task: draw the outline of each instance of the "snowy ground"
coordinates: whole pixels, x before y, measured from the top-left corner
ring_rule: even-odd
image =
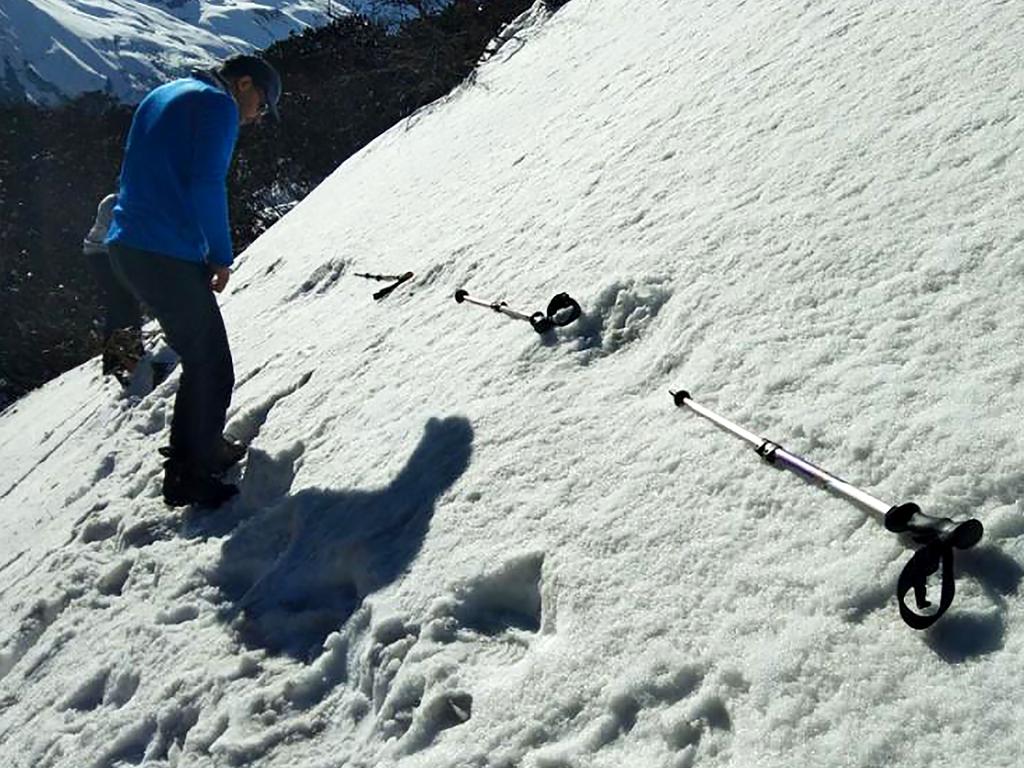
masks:
[[[105,0],[4,0],[0,7],[0,98],[53,104],[85,92],[102,91],[134,103],[156,84],[231,55],[264,48],[296,31],[325,24],[331,16],[353,11],[394,15],[377,0]]]
[[[1016,4],[835,0],[800,4],[657,0],[575,0],[509,41],[470,84],[394,129],[348,163],[242,256],[224,305],[238,371],[230,431],[253,444],[239,475],[243,496],[226,511],[195,519],[159,501],[160,457],[177,376],[134,405],[100,377],[96,360],[29,396],[0,418],[0,764],[12,766],[402,766],[584,767],[1017,766],[1024,749],[1024,608],[1019,592],[1024,570],[1024,450],[1018,432],[1024,408],[1022,281],[1021,14]],[[859,509],[762,464],[740,443],[673,405],[667,390],[677,388],[890,501],[916,501],[933,514],[979,517],[987,528],[981,545],[959,556],[957,602],[931,630],[916,633],[899,620],[892,591],[911,550]],[[525,324],[451,301],[457,287],[531,311],[566,290],[583,304],[586,317],[544,341]],[[417,279],[378,305],[358,273],[410,269]]]

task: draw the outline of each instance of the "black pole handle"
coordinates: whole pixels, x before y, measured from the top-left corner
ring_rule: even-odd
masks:
[[[374,300],[380,301],[388,296],[403,284],[414,277],[414,273],[410,271],[397,276],[394,283],[374,293],[373,296]]]
[[[570,296],[566,293],[559,293],[550,300],[546,312],[536,312],[531,315],[529,320],[535,331],[539,334],[547,333],[557,327],[564,327],[576,321],[582,314],[581,306]]]
[[[546,315],[553,325],[560,327],[566,326],[577,320],[583,314],[580,305],[570,296],[566,293],[559,293],[550,300],[547,308]]]
[[[922,630],[931,626],[951,605],[955,595],[954,562],[953,549],[969,549],[979,542],[983,534],[983,524],[975,519],[958,522],[951,519],[925,515],[915,503],[905,503],[891,508],[885,516],[885,529],[898,534],[908,534],[916,541],[924,545],[912,556],[899,577],[896,590],[901,618],[912,628]],[[936,611],[928,614],[917,613],[907,605],[906,598],[909,591],[913,588],[917,610],[930,607],[931,603],[927,598],[927,580],[941,568],[940,598]]]
[[[916,630],[924,630],[936,622],[952,604],[955,594],[955,584],[953,564],[953,546],[949,543],[937,539],[921,547],[910,559],[899,576],[896,593],[901,617],[907,625]],[[931,603],[926,597],[927,579],[941,568],[941,584],[939,604],[935,612],[927,614],[917,613],[907,605],[906,598],[909,591],[914,590],[916,606],[918,610],[930,607]]]
[[[534,313],[529,317],[529,321],[534,330],[540,335],[552,330],[555,326],[551,319],[542,312],[539,311]]]
[[[983,524],[974,518],[959,522],[948,518],[930,516],[923,513],[916,503],[905,503],[893,507],[886,513],[884,523],[887,530],[897,534],[908,533],[916,542],[928,544],[938,541],[958,549],[969,549],[979,542],[983,534]]]

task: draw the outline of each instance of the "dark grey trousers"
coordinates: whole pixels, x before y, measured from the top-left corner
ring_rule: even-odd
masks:
[[[104,320],[103,341],[107,341],[115,330],[126,328],[139,329],[142,321],[140,309],[136,298],[131,291],[124,287],[113,272],[107,252],[94,252],[86,255],[92,265],[100,292],[100,298],[104,311]]]
[[[211,274],[208,265],[189,262],[158,254],[112,244],[110,248],[110,261],[116,275],[156,317],[168,342],[180,356],[181,373],[172,420],[170,441],[173,453],[196,471],[208,472],[214,469],[234,384],[233,363],[222,317],[210,284]]]

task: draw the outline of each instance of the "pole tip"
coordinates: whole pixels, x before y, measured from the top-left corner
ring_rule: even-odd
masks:
[[[466,290],[460,288],[455,292],[454,297],[455,301],[461,304],[469,294]]]

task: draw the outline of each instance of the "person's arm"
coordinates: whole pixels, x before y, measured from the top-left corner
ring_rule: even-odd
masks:
[[[221,293],[227,286],[230,276],[230,267],[213,267],[210,284],[211,289],[217,293]]]
[[[197,100],[191,174],[190,175],[194,209],[209,247],[208,261],[213,269],[230,267],[233,257],[227,200],[226,180],[238,132],[238,112],[233,98],[220,94],[207,93]]]

